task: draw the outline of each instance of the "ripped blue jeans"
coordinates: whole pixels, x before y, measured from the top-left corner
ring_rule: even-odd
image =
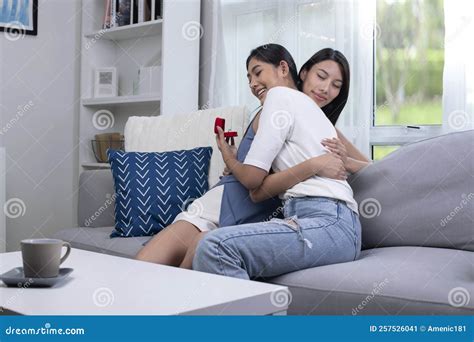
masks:
[[[199,242],[193,261],[193,269],[199,271],[246,279],[251,279],[272,277],[295,271],[313,267],[356,260],[359,256],[361,247],[361,228],[358,215],[348,208],[344,201],[322,197],[304,197],[287,200],[284,205],[284,219],[275,219],[265,222],[223,227],[210,232]]]

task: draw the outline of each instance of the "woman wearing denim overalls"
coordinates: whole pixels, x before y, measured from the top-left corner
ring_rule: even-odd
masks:
[[[185,268],[191,268],[195,247],[205,233],[219,227],[255,222],[265,221],[277,216],[282,211],[281,202],[278,198],[267,198],[270,191],[274,196],[298,183],[302,179],[307,178],[317,173],[322,176],[338,179],[345,179],[346,175],[345,170],[356,172],[354,168],[359,167],[357,163],[362,165],[368,160],[338,131],[340,140],[336,139],[322,143],[333,153],[321,157],[313,158],[285,171],[273,174],[266,178],[267,187],[262,189],[262,194],[266,202],[254,203],[250,200],[248,192],[233,175],[225,175],[218,184],[176,218],[174,223],[155,236],[137,255],[136,259]],[[347,68],[346,81],[339,94],[329,98],[325,105],[321,106],[331,121],[335,123],[346,102],[349,88],[349,76]],[[331,49],[325,49],[316,53],[301,69],[301,73],[308,71],[317,63],[333,60],[341,65],[347,63],[343,55]],[[251,145],[258,126],[259,110],[247,129],[237,151],[237,159],[243,162]],[[197,216],[199,209],[203,211]]]
[[[315,170],[309,167],[304,177],[300,177],[301,182],[288,181],[289,187],[281,196],[284,201],[284,219],[276,219],[265,222],[226,227],[208,233],[199,243],[193,263],[192,269],[246,279],[276,276],[285,273],[316,266],[355,260],[360,252],[360,225],[357,208],[350,186],[345,180],[314,176]],[[304,82],[303,89],[309,96],[297,91],[297,78],[295,65],[291,58],[281,58],[281,49],[269,44],[253,50],[247,61],[249,81],[253,92],[265,102],[255,139],[243,163],[236,159],[224,139],[222,130],[219,130],[218,145],[227,166],[242,185],[251,190],[252,199],[257,201],[273,195],[269,173],[270,167],[278,173],[300,164],[300,175],[304,173],[304,161],[328,155],[320,140],[332,141],[337,135],[335,128],[317,105],[324,107],[339,93],[344,85],[348,88],[347,72],[336,63],[316,63],[310,69],[304,68],[299,75]],[[366,165],[366,162],[346,160],[346,167],[355,171]]]

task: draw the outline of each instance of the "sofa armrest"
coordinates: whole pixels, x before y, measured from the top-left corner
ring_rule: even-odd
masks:
[[[114,226],[115,222],[114,217],[115,193],[112,174],[110,170],[89,170],[81,173],[79,181],[79,193],[78,222],[79,226],[88,227],[95,227]]]

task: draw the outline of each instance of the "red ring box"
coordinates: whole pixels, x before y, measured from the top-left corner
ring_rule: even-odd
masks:
[[[217,127],[221,127],[221,128],[224,132],[224,137],[228,138],[237,137],[238,135],[236,131],[231,131],[225,132],[225,119],[223,118],[217,117],[215,121],[214,129],[214,133],[216,134],[218,133],[217,128]]]

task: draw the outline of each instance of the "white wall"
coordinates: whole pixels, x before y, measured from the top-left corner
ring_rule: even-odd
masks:
[[[38,36],[26,36],[15,41],[8,40],[4,33],[0,31],[0,54],[1,58],[0,85],[1,116],[0,129],[0,144],[6,148],[6,200],[17,198],[21,200],[7,212],[12,218],[7,217],[6,226],[7,251],[18,250],[20,240],[32,237],[51,236],[54,232],[67,227],[76,226],[78,163],[77,145],[78,141],[78,114],[81,16],[80,11],[80,0],[39,0],[38,25]]]

